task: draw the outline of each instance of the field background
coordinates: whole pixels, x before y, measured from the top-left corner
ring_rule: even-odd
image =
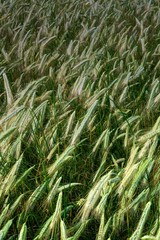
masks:
[[[108,1],[98,0],[85,0],[81,1],[73,0],[38,1],[2,0],[0,4],[0,180],[0,239],[19,240],[31,239],[36,240],[141,240],[160,240],[160,79],[160,5],[159,0],[140,0],[127,1],[112,0]]]

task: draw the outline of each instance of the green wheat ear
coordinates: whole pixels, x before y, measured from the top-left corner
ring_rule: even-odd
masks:
[[[130,240],[136,240],[140,239],[144,226],[145,223],[147,219],[151,206],[151,202],[148,202],[145,207],[142,214],[137,227],[134,233],[133,234],[130,238]]]
[[[27,238],[27,227],[26,223],[24,223],[20,231],[18,238],[18,240],[26,240]]]

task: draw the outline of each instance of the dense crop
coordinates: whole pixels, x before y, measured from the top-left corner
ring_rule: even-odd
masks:
[[[160,236],[160,118],[160,9],[159,0],[107,1],[100,0],[66,1],[55,0],[37,1],[6,0],[0,2],[0,139],[0,239],[69,240],[103,240],[108,239],[112,240],[125,239],[136,240],[140,239],[159,240]]]

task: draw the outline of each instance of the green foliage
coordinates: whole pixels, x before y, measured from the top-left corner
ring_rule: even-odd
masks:
[[[0,239],[70,240],[87,239],[101,240],[134,239],[160,239],[160,229],[159,225],[160,211],[160,172],[159,168],[160,162],[159,154],[160,126],[159,108],[160,102],[160,43],[159,1],[138,0],[128,1],[104,1],[100,0],[70,1],[32,0],[25,2],[18,0],[0,1],[0,114]]]

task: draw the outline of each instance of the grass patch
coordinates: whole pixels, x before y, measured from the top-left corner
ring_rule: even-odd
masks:
[[[0,162],[1,166],[0,175],[0,239],[67,240],[82,240],[93,239],[97,240],[138,239],[160,239],[159,223],[159,213],[160,205],[159,201],[160,187],[159,155],[160,127],[159,107],[160,101],[160,87],[159,80],[160,76],[159,11],[159,1],[106,1],[54,1],[49,0],[36,2],[32,0],[27,3],[23,3],[19,0],[7,0],[0,3],[0,106]]]

